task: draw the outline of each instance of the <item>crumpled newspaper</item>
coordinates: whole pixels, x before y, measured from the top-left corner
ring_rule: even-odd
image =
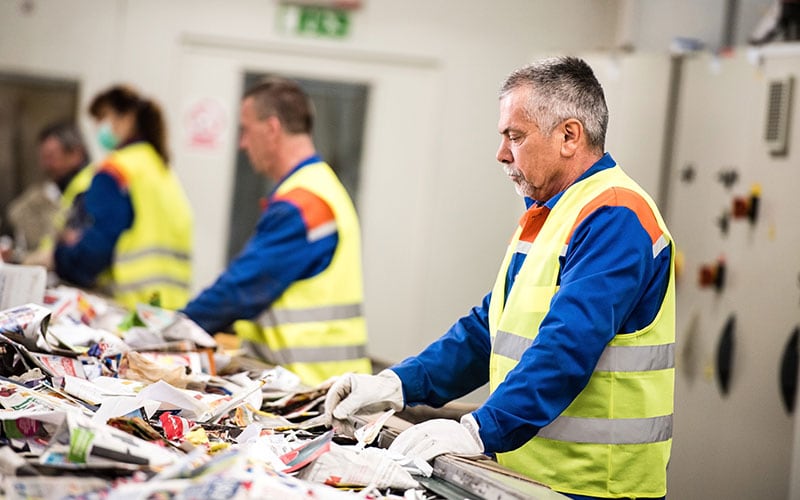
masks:
[[[20,344],[30,350],[48,352],[52,352],[52,348],[45,340],[45,335],[51,316],[51,310],[41,305],[33,303],[28,303],[23,305],[0,311],[0,335]]]
[[[362,450],[358,450],[354,447],[338,445],[332,442],[329,452],[323,454],[306,467],[301,470],[298,477],[309,481],[327,484],[333,486],[373,486],[379,488],[392,488],[407,489],[420,487],[419,483],[404,468],[394,461],[385,449],[375,448],[366,448]]]

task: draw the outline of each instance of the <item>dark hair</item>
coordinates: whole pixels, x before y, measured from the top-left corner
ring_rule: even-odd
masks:
[[[94,97],[89,107],[89,113],[98,120],[103,114],[105,109],[109,108],[121,114],[133,112],[135,117],[136,133],[153,146],[156,151],[163,159],[165,163],[169,161],[169,154],[167,149],[166,126],[160,106],[152,100],[141,97],[136,91],[126,85],[115,85]]]
[[[79,152],[82,156],[83,162],[87,163],[89,159],[86,147],[81,133],[78,127],[70,121],[62,121],[46,125],[39,133],[38,138],[39,144],[52,137],[56,139],[61,145],[64,150],[70,152]]]
[[[574,57],[558,57],[538,61],[513,71],[501,85],[500,96],[504,96],[514,89],[527,86],[532,89],[527,109],[528,117],[536,123],[545,134],[549,133],[562,121],[572,118],[579,120],[586,130],[588,144],[603,153],[608,120],[608,112],[602,87],[588,64],[581,59]]]
[[[310,134],[313,128],[314,114],[313,104],[307,95],[302,89],[297,82],[284,78],[271,76],[264,79],[246,91],[244,98],[253,98],[255,106],[256,115],[260,121],[272,116],[276,116],[286,131],[293,134]]]

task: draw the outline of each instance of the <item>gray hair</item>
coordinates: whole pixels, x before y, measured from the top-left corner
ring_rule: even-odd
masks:
[[[581,59],[574,57],[559,57],[540,60],[513,71],[504,81],[500,90],[501,98],[517,88],[526,87],[531,89],[530,100],[527,107],[528,118],[535,122],[544,134],[549,134],[560,123],[568,119],[576,119],[582,123],[586,133],[589,146],[603,153],[608,120],[608,112],[602,87],[588,64]]]
[[[62,146],[65,151],[71,152],[76,151],[82,154],[84,161],[88,161],[88,156],[87,149],[83,140],[82,135],[77,125],[69,121],[63,121],[48,125],[40,131],[38,137],[39,143],[43,142],[51,137],[55,138]]]

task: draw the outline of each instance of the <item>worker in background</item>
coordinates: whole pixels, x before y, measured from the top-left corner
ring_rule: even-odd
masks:
[[[297,373],[306,384],[313,385],[333,376],[348,372],[371,373],[371,365],[366,353],[367,334],[364,315],[360,231],[357,215],[349,195],[331,168],[318,155],[312,140],[313,108],[311,101],[295,81],[271,77],[247,91],[240,108],[240,147],[246,151],[254,170],[275,182],[252,238],[215,283],[190,302],[182,312],[210,333],[219,332],[231,325],[248,353],[269,363],[281,365]]]
[[[7,214],[8,228],[13,230],[13,244],[7,246],[4,252],[5,261],[36,265],[42,265],[52,269],[53,231],[62,229],[71,203],[76,194],[85,190],[91,180],[91,169],[83,169],[88,163],[88,155],[79,130],[76,125],[68,122],[59,122],[47,126],[40,131],[38,139],[38,149],[39,165],[46,176],[47,181],[31,185],[10,203]]]
[[[78,228],[67,228],[61,235],[55,251],[55,269],[60,278],[83,287],[97,287],[110,293],[116,301],[129,308],[152,301],[155,296],[163,308],[178,309],[188,301],[191,275],[192,215],[188,201],[176,176],[169,168],[165,125],[160,108],[154,101],[142,97],[131,88],[117,85],[102,92],[91,101],[89,111],[98,124],[98,141],[110,154],[99,164],[92,182],[83,199],[83,225]]]
[[[478,408],[458,421],[435,419],[414,426],[399,435],[389,449],[428,460],[441,453],[495,454],[500,463],[573,498],[658,498],[666,495],[666,470],[671,448],[674,382],[675,298],[672,239],[653,200],[603,151],[608,117],[603,91],[589,66],[577,57],[546,59],[514,71],[501,86],[498,159],[528,206],[511,240],[494,285],[482,302],[419,354],[375,375],[345,375],[327,392],[326,409],[337,429],[356,413],[421,404],[440,406],[489,382],[490,397]]]
[[[40,165],[49,179],[57,188],[59,193],[58,208],[52,220],[50,229],[40,242],[37,249],[23,259],[23,264],[32,265],[41,265],[53,270],[53,252],[57,235],[67,227],[79,227],[80,223],[76,218],[81,211],[83,193],[89,188],[95,169],[89,165],[90,159],[79,128],[73,122],[58,122],[45,127],[38,136],[39,145],[38,149]]]

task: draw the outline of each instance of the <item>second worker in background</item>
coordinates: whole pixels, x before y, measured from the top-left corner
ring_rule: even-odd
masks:
[[[188,304],[182,312],[212,334],[232,325],[249,353],[267,362],[281,365],[297,373],[306,384],[314,385],[332,376],[348,372],[371,373],[371,365],[366,353],[367,332],[362,310],[363,294],[360,227],[352,201],[331,167],[319,157],[312,140],[313,108],[311,101],[296,82],[273,76],[247,91],[240,109],[240,147],[245,150],[255,171],[275,182],[253,236],[216,282]]]
[[[188,301],[191,276],[192,213],[187,199],[177,177],[169,167],[165,125],[161,111],[156,103],[141,96],[131,88],[117,85],[95,96],[90,106],[90,113],[98,123],[98,141],[110,153],[99,165],[90,185],[72,217],[79,220],[61,232],[55,251],[55,269],[60,278],[82,287],[97,288],[112,295],[117,302],[130,309],[157,296],[162,307],[176,310]]]

